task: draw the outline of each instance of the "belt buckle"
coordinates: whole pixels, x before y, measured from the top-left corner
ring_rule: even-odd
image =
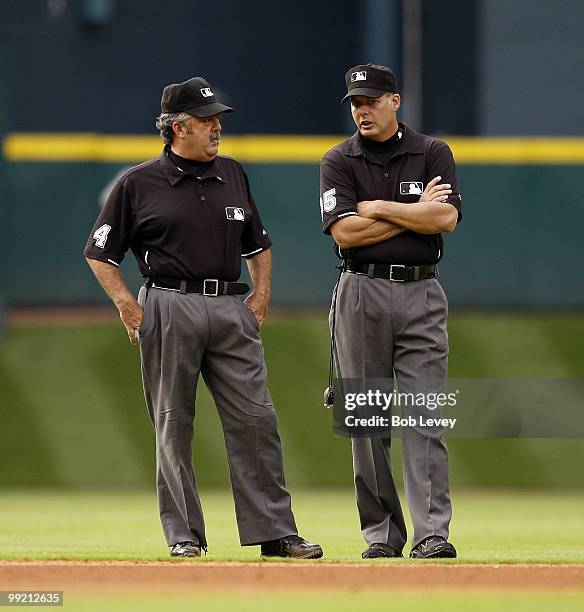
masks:
[[[394,264],[390,265],[389,276],[389,280],[395,282],[405,282],[406,278],[398,279],[393,277],[393,274],[394,268],[399,268],[406,269],[406,265],[397,264],[393,265]]]
[[[218,296],[219,290],[219,280],[217,279],[205,279],[203,282],[203,295],[205,296],[209,296],[213,297]],[[207,288],[207,283],[215,283],[215,286],[214,291],[208,291]]]

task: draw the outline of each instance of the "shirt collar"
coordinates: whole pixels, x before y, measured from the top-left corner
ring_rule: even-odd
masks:
[[[167,144],[159,157],[159,161],[164,174],[171,186],[174,186],[187,176],[189,173],[183,171],[168,157],[167,152],[168,145]],[[207,179],[214,179],[221,183],[225,183],[226,181],[224,175],[221,159],[217,156],[201,176],[196,178],[204,180]]]
[[[424,144],[424,137],[410,128],[404,122],[398,122],[398,127],[403,133],[402,143],[395,153],[395,155],[399,155],[403,153],[412,154],[419,154],[424,153],[425,149]],[[344,152],[348,157],[366,156],[366,151],[359,137],[359,132],[356,132],[348,141]]]

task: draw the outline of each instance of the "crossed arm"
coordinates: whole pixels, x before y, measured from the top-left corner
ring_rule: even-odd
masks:
[[[443,232],[451,232],[455,228],[458,216],[457,209],[445,201],[452,192],[450,184],[438,184],[442,177],[438,176],[428,183],[418,202],[410,204],[381,200],[359,202],[357,206],[359,216],[349,216],[339,220],[331,226],[331,234],[341,248],[371,245],[394,237],[408,230],[420,233],[433,234]]]

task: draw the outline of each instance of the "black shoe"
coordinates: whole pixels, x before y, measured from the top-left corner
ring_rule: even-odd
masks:
[[[171,556],[176,557],[201,557],[201,549],[200,545],[195,543],[191,541],[186,541],[184,542],[178,543],[172,546],[170,553]]]
[[[430,536],[412,549],[410,553],[410,558],[456,558],[457,554],[455,547],[444,538],[439,536]]]
[[[381,543],[373,543],[361,554],[362,558],[400,558],[404,556],[400,553],[399,553],[391,546],[387,544]]]
[[[290,535],[279,539],[261,543],[261,556],[272,557],[287,557],[301,559],[317,559],[323,557],[323,550],[319,545],[311,543],[296,535]]]

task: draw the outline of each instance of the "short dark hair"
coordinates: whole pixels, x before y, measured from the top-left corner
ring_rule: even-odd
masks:
[[[177,113],[161,113],[156,119],[156,127],[160,130],[160,135],[163,140],[164,144],[172,144],[174,136],[174,131],[172,127],[173,123],[177,122],[183,125],[190,117],[189,113],[179,112]]]

